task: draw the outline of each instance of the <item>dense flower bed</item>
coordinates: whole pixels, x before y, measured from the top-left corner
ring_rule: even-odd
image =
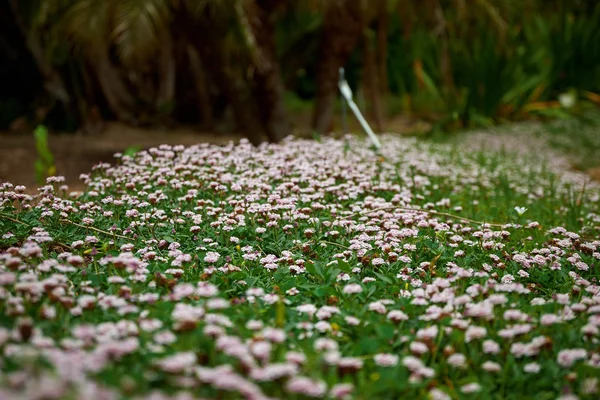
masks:
[[[116,165],[99,164],[90,175],[81,176],[88,189],[71,195],[55,176],[34,197],[8,183],[0,184],[0,398],[47,399],[177,398],[256,399],[346,398],[369,399],[416,398],[530,398],[545,399],[598,398],[600,369],[600,211],[597,188],[581,187],[559,179],[542,164],[388,136],[382,154],[377,156],[356,139],[313,141],[289,140],[280,145],[162,146],[130,156],[118,155]]]

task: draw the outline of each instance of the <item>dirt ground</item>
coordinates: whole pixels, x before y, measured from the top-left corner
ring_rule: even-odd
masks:
[[[225,144],[230,141],[238,142],[243,136],[241,134],[204,132],[185,127],[160,129],[138,128],[116,123],[107,123],[106,128],[102,133],[94,135],[68,134],[53,134],[49,136],[49,146],[54,155],[57,174],[64,176],[71,190],[82,190],[83,186],[79,178],[80,174],[90,172],[92,167],[101,162],[115,163],[114,154],[132,147],[146,149],[163,144],[175,145],[180,144],[188,146],[200,143]],[[4,133],[0,131],[0,183],[8,181],[16,185],[26,185],[29,193],[35,193],[36,187],[34,164],[37,156],[33,134]],[[397,117],[385,122],[385,131],[403,134],[427,131],[428,126],[424,123],[405,117]],[[594,180],[600,183],[600,167],[584,171]],[[311,137],[307,130],[295,124],[295,135],[303,137]],[[356,121],[349,120],[348,129],[353,132],[360,132],[361,128]],[[335,120],[334,125],[341,126],[340,121]]]
[[[82,186],[79,179],[80,174],[89,172],[93,166],[101,162],[114,163],[114,154],[133,146],[145,149],[163,144],[181,144],[187,146],[204,142],[215,144],[224,144],[231,140],[235,142],[242,138],[241,134],[230,133],[226,134],[200,131],[184,127],[159,129],[137,128],[117,123],[107,123],[106,128],[102,133],[94,135],[68,134],[49,135],[49,146],[54,155],[58,175],[65,176],[66,182],[72,190],[80,190]],[[33,134],[5,133],[0,132],[0,182],[8,181],[16,185],[26,185],[30,191],[35,191],[36,186],[34,165],[37,155]],[[424,130],[428,127],[407,117],[398,117],[386,121],[386,131],[403,133]],[[312,137],[305,127],[309,125],[309,117],[300,119],[296,116],[298,120],[293,122],[297,136]],[[349,131],[358,132],[362,129],[355,120],[349,118],[348,125]],[[336,119],[335,126],[341,126],[341,122]]]
[[[195,131],[190,128],[162,129],[142,129],[114,123],[109,124],[103,133],[92,136],[86,136],[78,134],[69,134],[49,135],[49,146],[54,155],[58,175],[64,175],[67,183],[74,190],[80,187],[79,175],[90,171],[93,166],[101,162],[114,163],[114,154],[134,146],[145,149],[163,144],[176,144],[191,145],[203,142],[218,144],[224,144],[231,140],[238,141],[242,136],[234,134],[219,134]],[[9,181],[16,185],[25,185],[29,188],[36,187],[34,165],[37,155],[33,135],[0,133],[0,182]]]

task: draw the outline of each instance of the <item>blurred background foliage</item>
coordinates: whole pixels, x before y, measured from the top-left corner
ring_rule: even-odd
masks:
[[[377,132],[389,129],[389,121],[399,114],[430,123],[434,130],[493,125],[502,121],[562,117],[583,114],[585,109],[600,106],[600,3],[596,0],[10,0],[0,3],[0,129],[15,131],[42,123],[57,131],[82,131],[92,135],[102,131],[103,121],[112,120],[139,126],[193,125],[205,131],[240,130],[256,143],[266,140],[277,141],[300,127],[318,133],[339,129],[335,124],[338,68],[345,67],[347,79]]]

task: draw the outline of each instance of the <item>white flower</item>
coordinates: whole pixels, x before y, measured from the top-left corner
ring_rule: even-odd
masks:
[[[487,361],[482,364],[482,369],[483,369],[488,372],[499,372],[501,369],[501,365],[495,362],[491,361]]]
[[[398,356],[394,354],[385,353],[375,354],[374,359],[375,363],[380,366],[385,367],[392,367],[398,364],[399,358]]]
[[[361,293],[363,289],[362,289],[361,285],[353,283],[346,285],[343,290],[343,293],[348,294],[350,294]]]
[[[524,372],[532,374],[536,374],[540,372],[541,368],[541,367],[538,363],[532,362],[534,363],[529,363],[524,366],[523,368]]]
[[[429,393],[429,398],[432,400],[451,400],[451,397],[447,394],[441,390],[436,388],[433,388]]]
[[[576,101],[576,98],[574,94],[569,92],[565,92],[567,93],[563,93],[558,96],[558,100],[562,107],[567,108],[571,108],[575,105]]]
[[[458,368],[466,368],[467,366],[467,362],[466,358],[463,354],[459,353],[455,353],[455,354],[450,355],[447,360],[448,364]]]
[[[523,207],[515,206],[515,210],[519,216],[523,215],[527,210],[527,208]]]
[[[477,383],[471,383],[469,384],[463,385],[460,389],[461,392],[467,394],[478,392],[481,390],[481,386]]]

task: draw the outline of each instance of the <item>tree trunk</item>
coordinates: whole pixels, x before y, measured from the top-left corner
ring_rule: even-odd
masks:
[[[388,47],[389,16],[387,8],[387,0],[380,0],[377,21],[377,67],[379,79],[379,88],[380,92],[384,98],[388,96],[389,92],[388,71],[387,67]]]
[[[191,20],[188,11],[184,9],[177,16],[178,24],[198,53],[206,71],[225,95],[231,106],[238,123],[246,132],[249,140],[256,145],[262,142],[264,131],[260,119],[257,114],[249,88],[242,76],[241,72],[231,65],[225,53],[225,46],[222,39],[224,35],[213,22],[205,19],[199,20]]]
[[[455,90],[455,86],[453,77],[452,66],[449,50],[449,39],[447,22],[443,12],[442,6],[438,0],[435,0],[435,20],[437,25],[436,30],[439,35],[441,43],[440,50],[440,69],[443,81],[443,90],[446,96],[453,94]]]
[[[204,69],[197,51],[191,45],[187,45],[187,53],[190,64],[191,71],[194,81],[198,110],[203,126],[207,129],[212,129],[214,125],[213,114],[211,103],[210,95],[207,84],[207,80]]]
[[[133,111],[135,107],[135,101],[128,91],[119,73],[112,64],[105,49],[99,48],[92,48],[88,54],[89,62],[90,66],[95,72],[96,77],[110,109],[114,113],[118,120],[128,123],[136,123]]]
[[[381,132],[383,131],[383,120],[381,100],[381,95],[377,64],[375,49],[374,49],[371,31],[367,31],[363,36],[364,61],[363,82],[364,92],[369,103],[367,109],[369,111],[369,115],[374,123],[376,131]]]
[[[267,136],[271,142],[278,142],[291,133],[289,120],[286,112],[284,100],[285,90],[279,63],[276,55],[275,36],[275,29],[272,19],[272,15],[278,3],[271,0],[245,0],[242,5],[240,18],[243,26],[247,24],[247,35],[251,35],[251,40],[254,45],[250,45],[255,68],[254,75],[256,99]]]
[[[10,5],[14,16],[14,20],[25,40],[26,46],[31,53],[44,82],[44,87],[49,94],[55,99],[61,102],[68,110],[70,107],[71,98],[64,82],[58,71],[53,68],[50,62],[46,60],[42,46],[38,38],[33,34],[29,30],[19,11],[18,0],[10,0]]]
[[[104,127],[102,116],[99,108],[94,102],[94,93],[93,84],[90,76],[85,69],[85,62],[81,62],[77,60],[67,63],[69,74],[71,78],[71,91],[73,95],[73,102],[77,111],[79,122],[79,129],[85,134],[93,135],[101,132]]]
[[[330,128],[332,120],[337,92],[337,83],[339,75],[339,68],[343,67],[354,48],[357,40],[362,33],[365,26],[365,18],[362,8],[361,1],[351,0],[339,0],[330,2],[325,14],[322,37],[320,43],[320,52],[317,69],[317,86],[315,107],[312,124],[314,130],[318,133],[323,133]]]
[[[175,98],[176,63],[175,59],[173,41],[170,32],[164,32],[161,36],[161,41],[159,55],[159,76],[156,106],[159,112],[165,116],[170,114],[174,104]]]

